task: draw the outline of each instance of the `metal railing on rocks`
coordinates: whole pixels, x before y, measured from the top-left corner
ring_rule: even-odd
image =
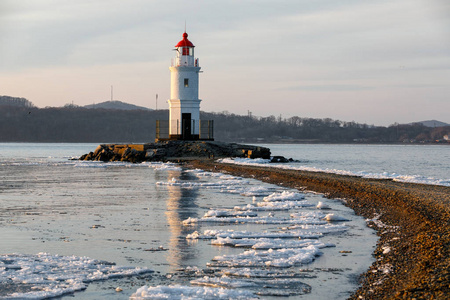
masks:
[[[201,120],[197,121],[193,120],[188,121],[183,119],[180,127],[179,120],[173,121],[178,123],[172,127],[177,128],[177,132],[170,133],[170,120],[156,120],[156,140],[214,140],[214,120]],[[194,134],[197,130],[198,127],[198,134]],[[190,122],[190,124],[186,124],[185,121]]]

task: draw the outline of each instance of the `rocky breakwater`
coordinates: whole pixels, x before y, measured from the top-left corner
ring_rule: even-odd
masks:
[[[207,141],[165,141],[161,142],[142,144],[103,144],[98,146],[93,152],[83,155],[78,159],[82,160],[103,161],[124,161],[136,163],[147,161],[184,161],[196,159],[211,159],[229,157],[263,158],[270,159],[270,149],[264,147],[249,145],[244,145],[233,143],[227,143]]]

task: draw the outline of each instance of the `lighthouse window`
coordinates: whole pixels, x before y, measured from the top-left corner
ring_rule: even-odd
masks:
[[[189,80],[190,79],[186,78],[184,80],[184,85],[185,87],[189,87]]]

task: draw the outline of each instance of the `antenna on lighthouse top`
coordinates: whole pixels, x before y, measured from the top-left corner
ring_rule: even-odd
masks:
[[[185,28],[184,32],[186,33],[186,19],[185,22]]]

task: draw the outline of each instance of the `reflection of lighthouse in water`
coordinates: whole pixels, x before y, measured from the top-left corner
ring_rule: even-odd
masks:
[[[191,217],[197,217],[197,206],[196,202],[197,194],[196,190],[183,188],[179,186],[168,186],[168,191],[169,197],[167,203],[166,215],[169,226],[169,230],[171,235],[169,239],[169,249],[167,259],[170,265],[174,270],[184,263],[188,263],[188,261],[196,258],[194,253],[187,243],[186,236],[191,230],[182,225],[182,221]],[[169,181],[173,178],[180,180],[195,180],[196,178],[191,175],[177,171],[169,171]]]

